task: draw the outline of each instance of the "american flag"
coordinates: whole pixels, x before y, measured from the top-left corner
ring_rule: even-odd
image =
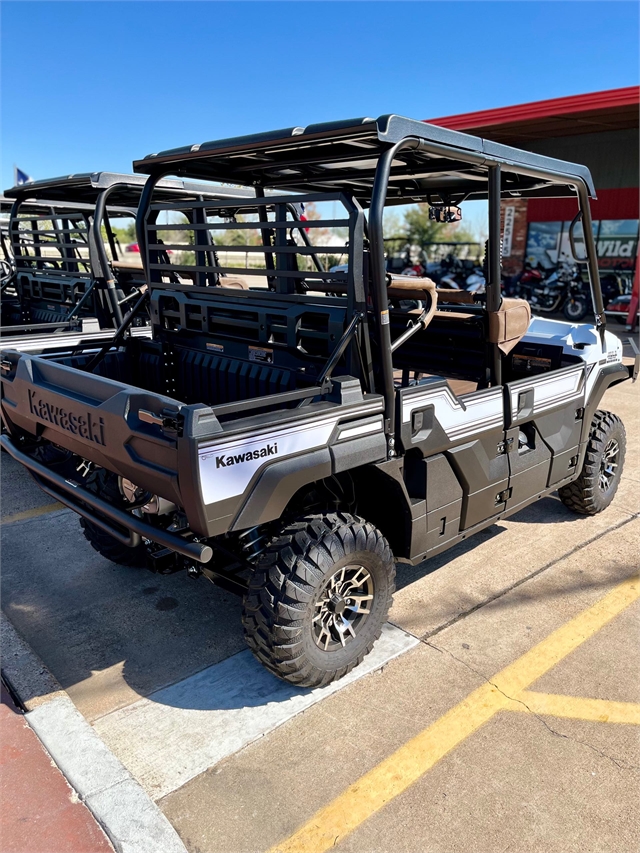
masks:
[[[14,182],[16,186],[21,185],[33,180],[27,173],[15,166],[14,169]]]

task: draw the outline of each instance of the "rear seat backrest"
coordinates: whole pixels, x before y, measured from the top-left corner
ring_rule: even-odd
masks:
[[[495,312],[488,312],[489,330],[488,338],[491,343],[497,344],[499,348],[504,354],[508,354],[518,343],[528,330],[531,318],[531,311],[529,303],[521,299],[503,298],[499,310]]]
[[[415,370],[421,373],[463,379],[477,382],[484,381],[486,362],[486,344],[485,323],[482,315],[438,310],[426,330],[419,331],[393,353],[394,368]],[[398,337],[406,328],[407,313],[391,312],[392,338]]]

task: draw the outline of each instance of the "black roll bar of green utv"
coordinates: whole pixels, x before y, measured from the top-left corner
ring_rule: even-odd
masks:
[[[452,147],[413,137],[407,137],[392,145],[379,157],[374,180],[369,216],[369,233],[371,249],[371,267],[374,305],[379,333],[385,403],[385,417],[390,456],[394,455],[395,417],[395,395],[386,275],[384,258],[383,217],[392,162],[398,154],[407,149],[419,149],[434,156],[451,157]],[[478,165],[488,167],[489,233],[489,280],[486,286],[486,311],[497,311],[501,303],[500,211],[501,191],[501,163],[487,156],[456,149],[456,158]],[[606,325],[587,187],[582,178],[514,164],[513,172],[564,186],[572,186],[576,190],[582,217],[590,283],[596,326],[603,338]],[[497,346],[493,344],[491,378],[493,386],[501,384],[501,354]]]
[[[101,231],[101,226],[106,213],[107,198],[116,190],[129,187],[126,183],[115,183],[102,191],[97,200],[90,234],[95,254],[97,261],[95,272],[104,280],[117,327],[123,323],[123,316],[117,292],[116,281],[109,264]]]
[[[101,233],[101,225],[105,216],[107,199],[113,190],[128,185],[119,183],[105,189],[98,197],[93,213],[93,220],[88,232],[89,265],[91,272],[91,282],[81,298],[63,319],[65,323],[74,318],[89,300],[95,288],[97,278],[101,278],[105,280],[108,295],[116,326],[122,323],[123,317],[117,296],[116,285],[111,273]],[[22,205],[28,202],[28,197],[18,195],[13,203],[10,214],[10,229],[17,234],[19,225],[18,214]],[[63,244],[56,221],[60,217],[52,208],[51,213],[52,226],[58,235],[59,246]],[[60,202],[61,207],[65,206],[65,202]]]

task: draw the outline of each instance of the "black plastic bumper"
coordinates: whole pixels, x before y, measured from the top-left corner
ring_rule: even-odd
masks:
[[[17,448],[15,444],[8,435],[2,435],[0,441],[3,449],[30,472],[41,489],[58,501],[93,523],[123,544],[133,548],[140,543],[141,536],[197,562],[206,563],[212,559],[213,551],[209,545],[184,540],[183,538],[153,526],[141,519],[115,507],[86,490],[81,486],[63,478]],[[108,522],[111,521],[128,531],[127,535]]]

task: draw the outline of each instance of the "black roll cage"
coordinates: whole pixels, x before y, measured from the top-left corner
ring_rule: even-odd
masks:
[[[134,170],[150,175],[141,197],[137,222],[138,243],[145,241],[144,222],[155,184],[167,175],[176,174],[202,179],[238,181],[253,185],[258,198],[264,198],[266,186],[285,192],[346,190],[350,181],[355,198],[369,202],[368,236],[370,244],[370,269],[376,329],[379,338],[386,425],[391,452],[395,433],[395,397],[386,273],[384,258],[383,215],[386,203],[425,201],[439,189],[430,178],[438,175],[438,160],[443,158],[450,174],[440,187],[449,194],[488,198],[489,210],[488,277],[486,289],[486,312],[497,312],[501,303],[500,203],[503,193],[514,195],[576,194],[582,218],[590,285],[596,326],[603,339],[606,324],[588,196],[596,196],[587,168],[544,157],[397,116],[385,116],[378,119],[362,119],[286,130],[237,139],[223,140],[152,155],[134,163]],[[393,166],[400,154],[413,151],[427,154],[429,168],[420,169],[415,165]],[[492,345],[491,384],[500,385],[502,360],[497,344]],[[348,145],[359,146],[365,165],[357,163],[358,150],[347,149]],[[389,198],[390,178],[396,182]],[[328,163],[325,172],[318,171],[323,163]],[[527,179],[520,185],[513,177]],[[405,180],[405,185],[397,186],[397,180]],[[255,152],[254,162],[246,157]],[[331,145],[338,154],[332,158]],[[485,191],[475,181],[487,186]]]
[[[101,230],[104,223],[107,238],[114,260],[118,260],[118,251],[110,220],[113,216],[136,219],[140,197],[147,180],[145,176],[102,172],[95,172],[37,181],[14,187],[6,191],[6,198],[12,201],[9,222],[9,238],[14,258],[19,268],[19,258],[26,257],[21,254],[19,232],[20,220],[18,216],[24,207],[28,212],[24,219],[33,211],[40,211],[39,217],[51,220],[61,253],[67,252],[66,246],[69,229],[60,228],[56,221],[80,213],[86,224],[88,259],[81,261],[89,271],[75,274],[90,283],[81,298],[58,323],[39,324],[39,328],[57,329],[71,321],[88,301],[97,286],[104,286],[115,328],[119,330],[124,320],[122,305],[137,296],[137,290],[122,300],[118,298],[117,286],[108,257]],[[164,198],[196,197],[210,194],[211,187],[180,181],[164,181],[159,188]],[[214,192],[215,199],[225,195],[236,195],[243,190],[230,192],[221,187]],[[63,253],[63,261],[67,263],[74,260]],[[33,228],[34,240],[38,243],[38,236]],[[66,274],[72,278],[74,273],[67,270]]]
[[[100,192],[95,204],[70,200],[38,198],[30,198],[28,190],[16,194],[10,211],[9,228],[9,241],[18,273],[20,269],[20,259],[31,260],[30,256],[22,254],[20,239],[20,223],[31,220],[34,242],[39,243],[35,222],[39,219],[49,219],[57,239],[56,246],[61,252],[63,264],[83,264],[88,269],[84,273],[79,270],[75,273],[80,279],[89,279],[89,284],[81,298],[58,323],[39,324],[53,329],[70,322],[89,300],[100,278],[105,278],[111,309],[118,325],[122,320],[122,314],[113,279],[109,272],[109,263],[101,233],[103,221],[114,260],[119,259],[110,221],[110,217],[136,218],[136,207],[106,207],[106,200],[115,186]],[[76,221],[78,215],[84,220],[86,227],[88,260],[75,259],[70,253],[73,248],[69,239],[72,220]],[[66,270],[66,274],[73,278],[74,272]],[[26,209],[23,219],[18,217]]]

